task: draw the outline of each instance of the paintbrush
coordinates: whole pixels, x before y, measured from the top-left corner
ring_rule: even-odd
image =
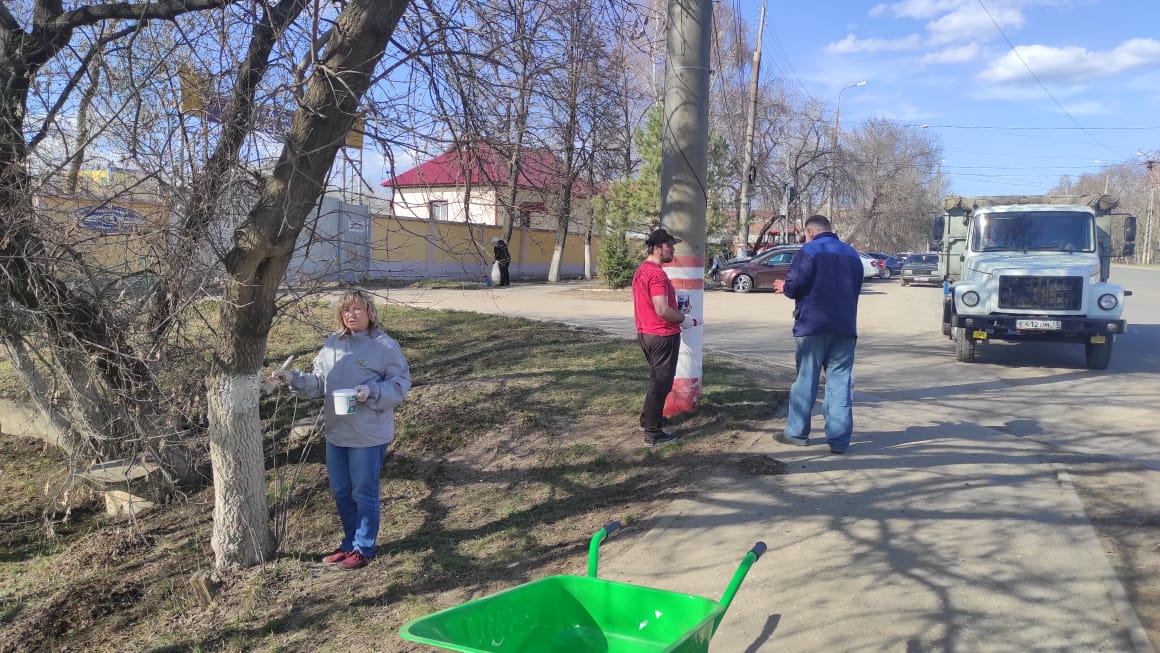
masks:
[[[269,377],[287,370],[296,357],[296,355],[290,355],[284,362],[284,363],[262,381],[261,386],[261,390],[263,394],[268,394],[274,391],[276,387],[273,383],[269,381]]]

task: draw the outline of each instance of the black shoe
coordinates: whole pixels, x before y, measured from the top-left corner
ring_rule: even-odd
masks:
[[[830,453],[839,455],[845,453],[845,450],[841,450],[830,447]]]
[[[658,433],[646,432],[644,438],[645,447],[652,447],[667,444],[675,441],[679,439],[679,434],[668,432],[662,430]]]
[[[808,438],[804,441],[799,441],[793,440],[781,433],[777,433],[773,437],[776,441],[783,444],[798,446],[809,446]]]
[[[663,427],[667,425],[669,421],[669,419],[665,417],[661,417],[657,427],[663,430]],[[643,433],[647,433],[650,429],[640,425],[639,430]]]

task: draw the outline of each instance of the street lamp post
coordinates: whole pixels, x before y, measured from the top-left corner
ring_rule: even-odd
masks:
[[[828,216],[832,225],[835,221],[834,206],[834,201],[837,190],[837,177],[840,167],[841,160],[838,156],[840,121],[839,123],[841,94],[846,90],[852,88],[866,85],[867,81],[864,80],[844,87],[838,93],[834,122],[833,139],[832,149],[835,161],[834,171],[831,177],[831,184],[830,195],[828,205]]]

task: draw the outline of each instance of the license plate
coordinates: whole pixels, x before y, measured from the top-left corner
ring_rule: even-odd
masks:
[[[1016,329],[1025,330],[1059,330],[1062,322],[1054,320],[1016,320]]]
[[[1090,343],[1095,344],[1106,344],[1106,336],[1102,335],[1093,335],[1090,339]]]
[[[972,338],[979,340],[987,340],[987,332],[980,330],[975,330],[972,334]]]

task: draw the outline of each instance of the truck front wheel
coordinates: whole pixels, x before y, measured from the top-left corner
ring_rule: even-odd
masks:
[[[956,358],[957,362],[974,363],[976,360],[977,350],[975,340],[967,335],[966,329],[962,328],[954,328],[954,339],[956,346]]]
[[[1086,367],[1089,369],[1106,369],[1109,365],[1113,342],[1109,336],[1105,343],[1085,343],[1085,355]]]

